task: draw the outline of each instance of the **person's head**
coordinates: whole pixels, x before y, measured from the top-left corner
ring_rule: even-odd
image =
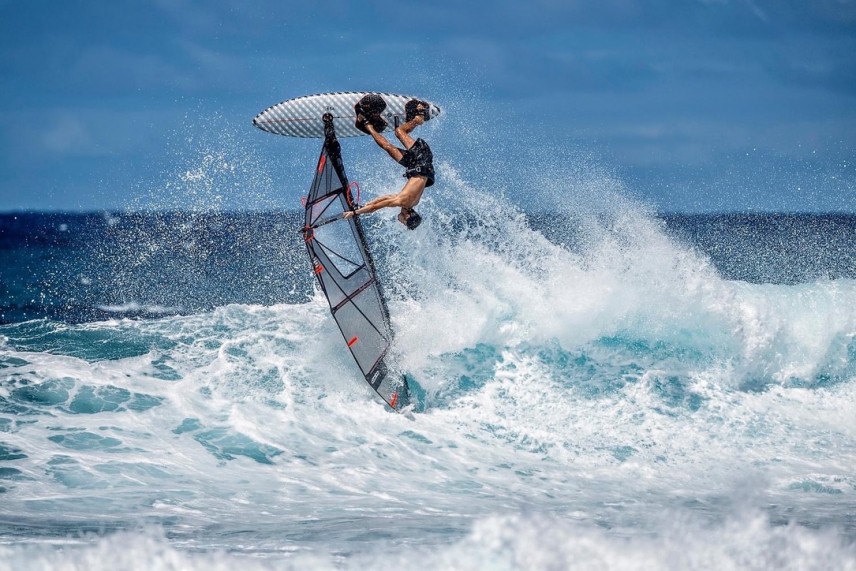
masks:
[[[417,228],[421,224],[422,218],[415,210],[408,208],[402,208],[402,209],[398,216],[398,220],[408,228],[408,229],[413,230]]]

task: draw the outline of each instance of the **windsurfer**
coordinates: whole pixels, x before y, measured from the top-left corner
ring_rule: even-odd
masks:
[[[367,214],[383,208],[396,207],[401,209],[397,219],[409,229],[414,230],[421,222],[421,216],[413,209],[419,202],[425,189],[434,184],[433,156],[430,147],[421,137],[414,140],[410,133],[430,118],[428,102],[412,99],[405,106],[405,123],[395,129],[395,135],[405,148],[401,149],[390,143],[374,126],[375,118],[361,113],[357,115],[356,127],[370,134],[376,143],[389,154],[392,159],[406,168],[404,176],[408,179],[400,192],[375,198],[354,211],[347,211],[344,215],[347,219],[355,214]]]

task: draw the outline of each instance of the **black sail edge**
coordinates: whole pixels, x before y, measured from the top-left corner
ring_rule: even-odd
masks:
[[[318,283],[330,306],[332,314],[348,348],[366,381],[391,408],[399,410],[409,404],[410,396],[406,379],[392,375],[386,361],[393,339],[388,306],[378,281],[375,265],[367,244],[365,233],[359,217],[343,218],[344,212],[354,210],[355,205],[341,155],[341,146],[336,137],[332,122],[325,123],[325,137],[310,190],[306,199],[304,225],[302,230],[308,254]]]

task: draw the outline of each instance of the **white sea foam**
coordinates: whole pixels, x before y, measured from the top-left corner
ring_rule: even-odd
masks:
[[[792,525],[773,525],[763,513],[748,509],[715,524],[702,523],[687,513],[666,513],[646,534],[627,534],[548,515],[521,515],[489,517],[476,521],[466,536],[449,544],[431,547],[408,547],[390,543],[364,547],[346,558],[319,547],[301,550],[240,548],[225,552],[215,548],[187,551],[166,540],[158,531],[126,532],[93,541],[64,542],[51,546],[0,546],[0,570],[55,569],[91,571],[140,568],[161,570],[226,569],[266,570],[271,569],[321,571],[336,569],[385,570],[428,570],[453,569],[462,571],[501,570],[515,571],[580,570],[634,571],[639,570],[753,570],[850,571],[856,568],[856,547],[831,530],[819,531]]]
[[[559,211],[578,223],[570,248],[561,248],[527,226],[525,218],[507,202],[471,187],[448,164],[442,168],[445,187],[424,199],[435,211],[426,221],[426,231],[419,234],[387,229],[402,244],[387,255],[397,297],[393,312],[403,356],[410,369],[424,366],[430,358],[485,343],[501,346],[557,341],[570,350],[605,337],[618,336],[648,343],[669,343],[707,355],[710,366],[720,369],[727,364],[731,369],[731,383],[812,383],[818,375],[851,377],[855,371],[849,355],[856,332],[856,284],[852,279],[784,287],[722,280],[707,259],[670,237],[647,211],[613,188],[596,188],[598,200],[587,200],[572,212]],[[471,215],[464,230],[453,230],[461,211]]]
[[[166,314],[177,313],[181,311],[181,307],[171,307],[159,305],[146,305],[135,302],[125,302],[127,303],[112,305],[105,305],[97,306],[100,310],[111,313],[130,313],[139,312],[151,314]]]
[[[4,328],[1,441],[9,457],[0,481],[0,520],[6,526],[47,530],[27,540],[61,540],[83,528],[110,530],[148,524],[170,536],[132,532],[61,552],[39,546],[6,546],[0,564],[100,568],[152,561],[151,568],[235,567],[238,554],[211,554],[210,550],[267,554],[276,562],[239,559],[245,567],[535,569],[578,568],[852,568],[856,448],[856,349],[856,283],[844,279],[785,287],[724,281],[702,256],[667,235],[658,222],[600,177],[568,229],[552,241],[532,229],[509,202],[471,187],[447,164],[442,187],[424,199],[432,213],[417,233],[382,218],[380,230],[394,236],[396,246],[379,256],[390,290],[397,339],[396,358],[421,386],[423,413],[401,416],[385,410],[360,378],[320,294],[309,303],[269,307],[234,305],[195,315],[71,325],[35,322]],[[585,190],[587,180],[563,177]]]

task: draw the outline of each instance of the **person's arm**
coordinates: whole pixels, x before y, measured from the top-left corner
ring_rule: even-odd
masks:
[[[366,214],[371,213],[382,208],[399,206],[398,199],[399,198],[397,194],[390,194],[372,200],[362,207],[352,212],[347,210],[344,214],[344,218],[349,218],[355,214]]]

